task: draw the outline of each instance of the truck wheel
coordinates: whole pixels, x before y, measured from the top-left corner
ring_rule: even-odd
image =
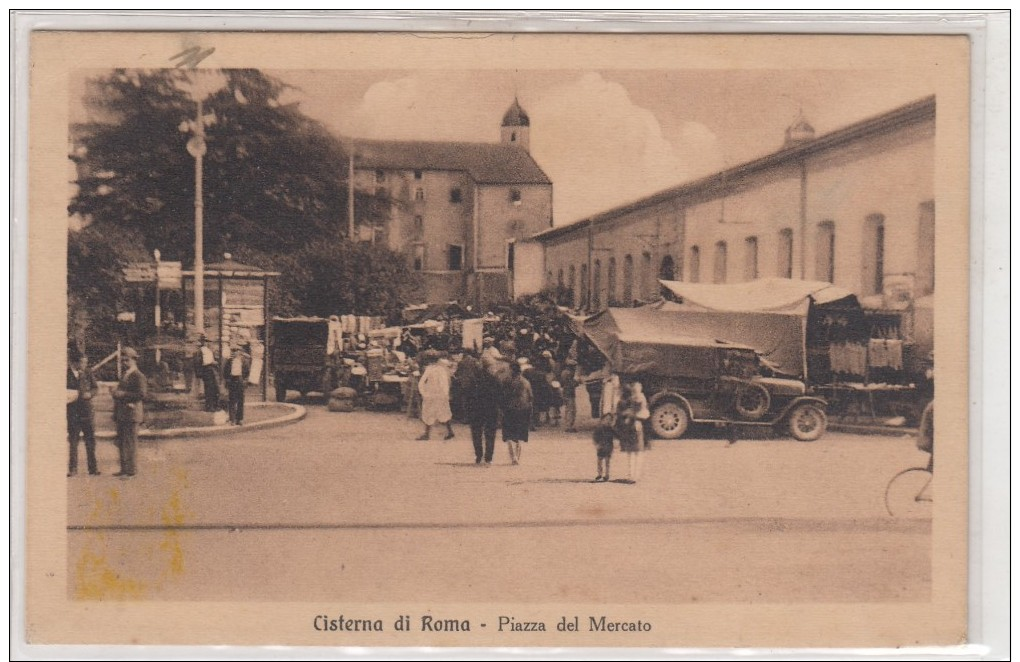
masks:
[[[687,429],[689,422],[689,416],[686,409],[680,402],[673,400],[664,400],[653,407],[650,417],[651,426],[652,430],[657,437],[665,439],[676,439],[681,437]]]
[[[739,416],[744,420],[753,421],[760,419],[768,410],[771,405],[771,399],[767,390],[759,384],[740,384],[736,390],[734,400],[734,407]]]
[[[823,435],[827,427],[827,416],[821,408],[814,404],[805,403],[795,406],[787,418],[789,431],[792,437],[799,441],[815,441]]]

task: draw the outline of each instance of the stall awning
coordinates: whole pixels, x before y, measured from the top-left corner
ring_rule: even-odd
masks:
[[[811,304],[823,305],[856,296],[851,292],[826,282],[775,278],[766,278],[742,283],[728,284],[707,284],[660,280],[660,285],[666,289],[676,303],[688,310],[727,312],[759,312],[806,317]]]

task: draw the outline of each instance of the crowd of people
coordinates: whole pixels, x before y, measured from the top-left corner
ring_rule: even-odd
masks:
[[[562,424],[567,432],[576,432],[577,410],[576,391],[583,384],[589,389],[593,418],[600,421],[594,435],[597,460],[596,482],[610,481],[610,461],[616,442],[628,458],[627,483],[635,483],[640,476],[642,452],[650,448],[644,428],[649,416],[648,402],[638,381],[622,387],[618,376],[584,364],[584,348],[574,336],[566,334],[562,336],[528,327],[523,335],[520,328],[510,326],[501,343],[493,336],[485,336],[481,350],[464,350],[456,364],[442,352],[430,350],[422,352],[417,359],[421,364],[420,377],[410,385],[413,390],[408,399],[407,415],[420,418],[425,428],[418,441],[430,441],[433,427],[442,426],[446,429],[444,440],[455,438],[452,422],[455,418],[469,425],[477,466],[488,466],[492,464],[497,433],[502,430],[502,440],[506,443],[511,465],[520,464],[523,445],[529,441],[530,433],[544,426],[557,427]],[[510,333],[517,337],[529,336],[523,352],[517,343],[508,339]]]

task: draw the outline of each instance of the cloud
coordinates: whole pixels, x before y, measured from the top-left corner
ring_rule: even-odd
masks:
[[[593,72],[580,75],[555,76],[545,79],[545,85],[530,84],[517,91],[521,103],[531,118],[531,153],[554,183],[555,224],[567,223],[678,184],[717,166],[719,149],[716,137],[706,126],[688,121],[666,132],[657,115],[635,103],[624,86]],[[355,103],[334,112],[331,124],[342,133],[357,137],[378,139],[498,141],[500,119],[514,96],[512,80],[485,72],[438,72],[422,71],[371,83]]]
[[[476,103],[469,85],[453,76],[424,72],[400,78],[384,80],[371,85],[357,104],[341,118],[339,123],[345,133],[361,138],[405,140],[492,140],[498,139],[498,122],[501,115],[494,118]]]
[[[637,105],[622,85],[607,80],[597,73],[587,73],[572,81],[552,88],[539,95],[529,104],[522,100],[532,119],[532,153],[555,184],[556,224],[567,223],[677,184],[689,178],[694,169],[685,151],[714,149],[715,137],[704,125],[688,123],[672,141],[667,137],[658,118],[650,111]]]

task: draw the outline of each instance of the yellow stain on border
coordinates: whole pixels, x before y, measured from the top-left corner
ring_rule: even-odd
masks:
[[[180,531],[168,528],[155,548],[132,550],[141,558],[148,558],[153,563],[150,567],[158,580],[148,583],[139,578],[126,576],[112,565],[107,548],[107,534],[93,532],[74,565],[74,598],[84,600],[137,600],[161,589],[164,584],[185,572],[185,556]],[[190,515],[184,504],[184,497],[188,482],[185,469],[177,468],[173,473],[169,495],[159,516],[160,523],[168,527],[179,527],[186,523]],[[122,503],[122,496],[118,488],[113,488],[103,495],[98,495],[86,521],[93,524],[108,523],[115,520]]]

